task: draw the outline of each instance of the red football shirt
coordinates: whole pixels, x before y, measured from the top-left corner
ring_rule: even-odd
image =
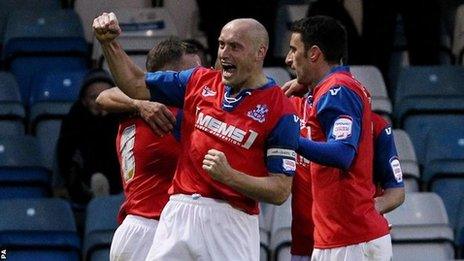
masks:
[[[120,124],[116,142],[116,146],[121,168],[121,174],[125,196],[126,198],[120,209],[118,219],[121,223],[127,214],[136,215],[152,219],[159,219],[162,210],[169,199],[168,190],[171,185],[177,162],[180,152],[180,145],[173,135],[168,135],[160,137],[155,134],[147,123],[140,118],[130,118],[123,120]],[[170,109],[175,114],[178,109]]]

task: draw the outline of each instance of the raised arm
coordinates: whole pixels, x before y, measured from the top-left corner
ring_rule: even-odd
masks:
[[[121,33],[121,29],[119,26],[118,21],[114,13],[110,13],[104,13],[100,16],[94,19],[93,26],[96,38],[100,42],[104,55],[117,86],[127,95],[132,98],[146,100],[150,99],[150,94],[145,83],[145,72],[135,64],[120,46],[116,39]]]

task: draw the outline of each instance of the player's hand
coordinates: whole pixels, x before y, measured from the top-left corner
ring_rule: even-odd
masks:
[[[298,83],[296,78],[285,83],[281,88],[284,92],[284,94],[288,97],[293,96],[297,96],[302,97],[308,91],[308,87]]]
[[[176,119],[172,112],[163,104],[155,102],[152,102],[144,100],[136,101],[137,110],[142,118],[146,121],[157,135],[162,136],[170,132],[173,128],[175,123],[176,123]]]
[[[227,159],[224,153],[220,151],[214,149],[210,149],[204,157],[202,168],[214,179],[222,183],[227,184],[233,174],[233,170],[229,164]]]
[[[118,21],[114,13],[110,12],[111,13],[104,13],[101,15],[95,18],[92,25],[94,30],[95,35],[97,39],[100,43],[110,42],[118,37],[121,33],[121,29],[119,26]]]

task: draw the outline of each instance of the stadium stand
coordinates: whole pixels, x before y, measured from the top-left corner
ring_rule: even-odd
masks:
[[[43,155],[40,150],[37,140],[33,137],[27,136],[0,136],[0,199],[9,198],[28,198],[47,197],[50,193],[50,172],[44,165]]]
[[[460,200],[464,198],[464,125],[453,125],[441,126],[439,131],[431,132],[427,137],[428,142],[427,145],[426,160],[423,175],[423,181],[427,185],[429,190],[435,192],[442,198],[446,208],[450,222],[453,228],[457,228]]]
[[[350,66],[350,70],[357,80],[363,84],[369,91],[371,95],[372,101],[372,110],[380,114],[389,116],[392,112],[392,105],[387,93],[387,89],[382,75],[378,68],[374,66],[365,65],[363,66]]]
[[[290,261],[291,257],[290,253],[291,239],[291,231],[292,217],[291,204],[292,200],[291,195],[282,205],[278,206],[274,206],[274,210],[270,234],[270,248],[273,255],[273,260],[286,261]]]
[[[442,200],[437,194],[429,192],[422,193],[407,193],[405,201],[402,205],[385,216],[392,225],[391,234],[393,246],[393,255],[395,260],[422,261],[449,260],[454,258],[454,246],[453,248],[454,239],[453,232],[449,224],[447,214]]]
[[[277,13],[275,28],[275,43],[273,53],[275,57],[285,58],[289,50],[289,42],[291,34],[289,27],[293,21],[305,17],[308,9],[309,5],[305,4],[301,4],[297,5],[283,5],[279,6]]]
[[[408,134],[404,130],[398,129],[394,129],[393,133],[395,141],[395,146],[396,146],[402,169],[406,192],[415,192],[419,191],[420,174],[415,151],[411,141]]]
[[[288,72],[288,71],[281,67],[264,67],[264,74],[271,78],[275,80],[278,85],[281,86],[288,81],[291,80],[290,76]]]
[[[117,218],[118,211],[123,201],[123,194],[106,197],[99,197],[91,200],[87,207],[84,238],[83,253],[85,260],[90,261],[98,261],[109,260],[109,252],[113,235],[117,227],[118,227]]]
[[[119,24],[123,31],[118,40],[124,50],[130,55],[144,55],[159,42],[172,36],[177,36],[177,30],[173,21],[174,19],[165,8],[127,8],[123,9],[112,9],[118,18]],[[101,47],[98,43],[93,46],[92,59],[99,61],[100,65],[103,63],[103,59]]]
[[[29,101],[31,90],[31,85],[34,75],[53,70],[53,71],[65,68],[68,70],[79,69],[83,70],[87,68],[87,45],[83,36],[82,26],[78,16],[73,10],[19,10],[11,13],[8,20],[5,36],[5,43],[3,51],[3,55],[7,68],[14,74],[19,85],[23,103],[27,105]]]
[[[10,199],[8,200],[0,200],[0,209],[2,209],[0,216],[0,245],[7,250],[7,256],[8,260],[17,260],[21,261],[34,260],[63,260],[76,261],[80,260],[80,240],[76,231],[76,227],[72,212],[68,203],[61,199]]]
[[[24,124],[25,112],[21,99],[18,85],[14,77],[11,73],[5,72],[0,72],[0,131],[1,135],[11,135],[24,134],[25,132]]]

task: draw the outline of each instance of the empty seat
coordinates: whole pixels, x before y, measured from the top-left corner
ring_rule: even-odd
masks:
[[[92,25],[94,18],[100,15],[104,12],[111,12],[115,9],[132,8],[137,8],[150,7],[152,0],[133,0],[129,1],[125,0],[101,0],[97,1],[91,0],[74,0],[74,10],[77,12],[81,19],[84,27],[85,37],[87,42],[91,43],[94,37],[93,32]]]
[[[464,196],[464,125],[450,125],[446,126],[442,126],[434,132],[429,133],[427,146],[426,159],[423,175],[423,181],[427,184],[429,189],[440,195],[444,202],[452,226],[456,228],[458,218],[460,201]]]
[[[79,18],[75,12],[71,10],[20,10],[12,13],[8,20],[5,36],[5,43],[3,54],[7,68],[15,75],[19,85],[23,103],[28,104],[31,90],[31,83],[34,75],[61,69],[72,70],[82,70],[87,68],[87,45],[83,35],[82,27]]]
[[[371,66],[366,65],[364,66],[350,66],[350,70],[357,80],[363,84],[369,91],[371,95],[372,99],[372,110],[381,114],[386,114],[388,115],[392,113],[392,107],[390,99],[387,93],[387,89],[382,75],[378,68]]]
[[[409,115],[417,114],[456,113],[464,113],[464,88],[462,88],[461,83],[464,82],[464,67],[442,65],[444,66],[414,66],[405,68],[401,71],[396,90],[395,105],[395,114],[397,122],[402,126]]]
[[[32,1],[28,0],[2,0],[0,3],[0,46],[2,42],[3,44],[5,30],[8,17],[9,14],[14,11],[20,9],[30,9],[34,10],[43,9],[56,10],[60,9],[60,1],[54,0],[36,0]]]
[[[415,151],[412,143],[410,139],[408,134],[403,130],[399,129],[394,129],[393,132],[395,143],[403,172],[405,187],[406,190],[411,192],[419,190],[419,186],[420,174]]]
[[[273,254],[274,260],[285,261],[287,260],[290,261],[291,257],[290,251],[292,239],[291,234],[292,215],[291,204],[292,200],[290,196],[282,205],[274,207],[274,213],[272,222],[271,226],[271,230],[270,249]]]
[[[11,73],[4,72],[0,72],[0,132],[3,135],[15,135],[24,134],[25,131],[23,122],[25,117],[25,111],[21,99],[18,85],[14,77]]]
[[[77,234],[73,214],[69,205],[66,201],[59,199],[10,199],[8,200],[0,200],[0,209],[2,209],[0,216],[0,244],[2,248],[7,249],[7,256],[8,260],[79,260],[80,240]]]
[[[418,162],[422,167],[425,163],[425,155],[427,143],[427,135],[430,133],[435,133],[440,132],[443,126],[455,126],[464,125],[464,115],[456,114],[438,114],[434,115],[419,115],[409,116],[404,123],[403,129],[408,133],[411,140],[414,146]]]
[[[157,43],[172,36],[177,36],[177,30],[173,21],[174,19],[165,8],[125,8],[123,9],[112,10],[118,18],[119,24],[122,30],[121,34],[118,38],[118,40],[124,50],[129,54],[133,53],[140,54],[140,52],[147,52],[153,48]],[[98,61],[103,58],[100,44],[96,43],[93,46],[93,51],[92,58]]]
[[[434,193],[408,193],[403,204],[392,212],[385,214],[392,227],[391,234],[393,246],[393,255],[395,260],[448,260],[454,258],[453,239],[454,241],[453,232],[449,225],[448,218],[444,205],[440,197]]]
[[[96,258],[100,256],[105,256],[109,257],[109,252],[113,235],[117,227],[118,227],[117,218],[118,211],[124,199],[123,194],[119,195],[106,197],[98,197],[91,200],[87,207],[85,226],[83,253],[85,259],[90,261],[99,259]]]
[[[40,151],[36,138],[27,136],[0,136],[0,198],[20,198],[45,197],[49,195],[50,179],[50,175],[49,170],[43,164],[43,155]]]
[[[274,56],[282,58],[286,56],[289,50],[289,43],[291,35],[290,29],[290,25],[295,21],[299,19],[304,18],[308,9],[309,5],[305,4],[301,5],[282,5],[278,7],[275,28],[275,38],[276,40],[273,52]]]
[[[72,105],[78,98],[82,82],[88,70],[75,70],[73,71],[54,71],[35,76],[30,100],[31,112],[31,122],[34,132],[39,121],[50,119],[60,119],[69,112]]]
[[[280,86],[281,86],[291,79],[289,74],[288,71],[281,67],[265,67],[263,70],[264,74],[269,77],[275,80],[276,83]]]

